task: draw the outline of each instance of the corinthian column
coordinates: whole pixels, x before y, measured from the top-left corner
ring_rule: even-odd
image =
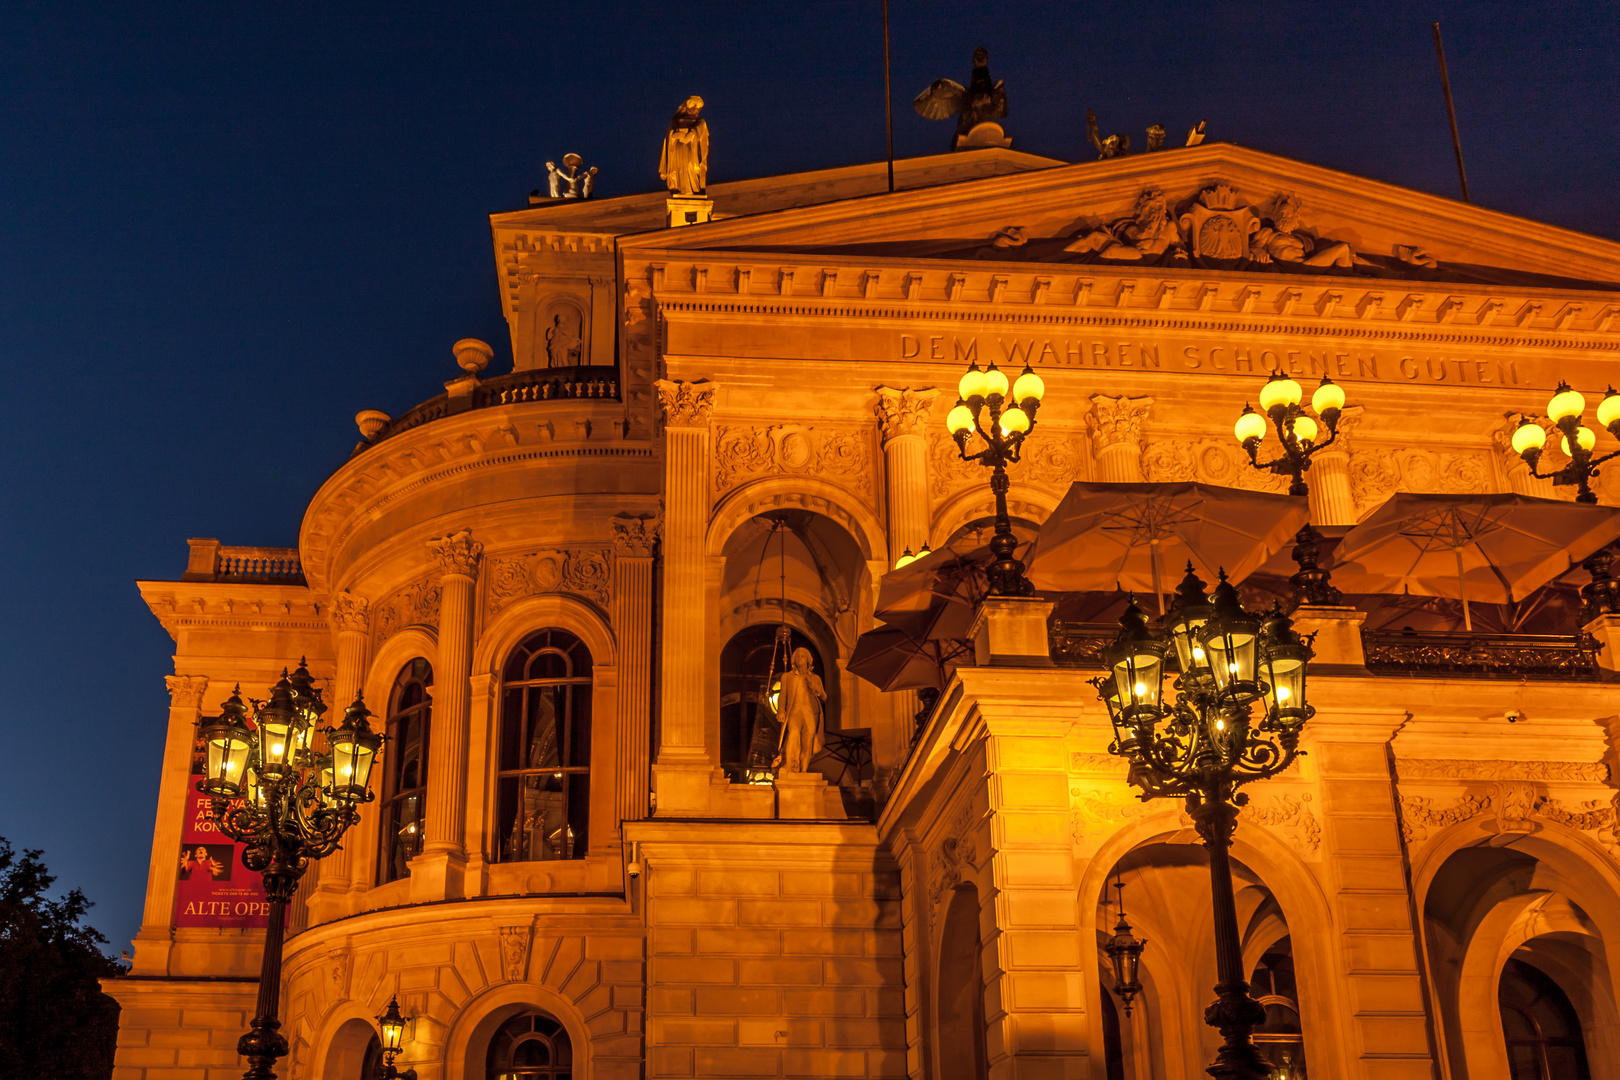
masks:
[[[191,756],[202,699],[208,683],[206,676],[168,676],[165,680],[171,699],[142,924],[134,942],[133,975],[167,975],[172,933],[176,884],[176,863],[187,816],[192,807]]]
[[[655,383],[664,422],[664,488],[663,583],[661,643],[660,742],[655,770],[656,812],[669,817],[707,812],[709,759],[704,740],[704,689],[706,625],[704,546],[710,508],[710,421],[717,385],[710,382],[689,383],[660,380]]]
[[[427,544],[441,571],[441,595],[438,640],[439,665],[434,673],[434,698],[430,735],[424,848],[410,864],[412,900],[436,899],[461,895],[466,862],[465,841],[470,677],[475,580],[484,547],[464,529]]]
[[[1318,526],[1354,525],[1358,519],[1351,488],[1349,467],[1352,450],[1352,436],[1363,415],[1362,406],[1351,406],[1342,410],[1337,428],[1338,434],[1332,445],[1312,456],[1306,478],[1308,486],[1311,523]]]
[[[938,393],[936,389],[914,390],[877,387],[876,411],[883,437],[889,561],[891,567],[905,551],[919,552],[928,542],[929,514],[927,461],[925,434],[932,404]]]
[[[334,723],[340,722],[343,714],[363,684],[368,648],[370,623],[369,602],[363,597],[345,591],[332,596],[330,618],[337,645],[334,677],[327,703]],[[357,883],[353,882],[354,864],[351,849],[358,841],[359,828],[355,827],[344,844],[326,858],[317,862],[319,877],[313,894],[308,901],[309,922],[314,925],[350,914],[348,895]],[[380,727],[383,718],[379,715],[377,722]],[[377,709],[380,715],[385,704]]]
[[[615,554],[612,618],[619,645],[619,671],[617,765],[617,821],[643,820],[648,813],[651,685],[650,680],[653,559],[660,527],[658,519],[621,514],[612,520]]]
[[[1107,482],[1141,482],[1142,426],[1154,402],[1150,397],[1114,397],[1098,394],[1091,397],[1093,408],[1086,416],[1097,467],[1096,476]]]

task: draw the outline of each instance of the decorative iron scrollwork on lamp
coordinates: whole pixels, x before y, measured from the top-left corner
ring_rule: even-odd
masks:
[[[1309,493],[1302,475],[1309,469],[1311,457],[1335,442],[1338,436],[1338,424],[1345,402],[1344,390],[1325,376],[1312,397],[1311,407],[1320,419],[1320,424],[1300,407],[1303,391],[1298,382],[1279,371],[1273,373],[1258,396],[1263,412],[1257,412],[1247,403],[1234,428],[1234,433],[1255,468],[1291,478],[1289,494],[1298,496]],[[1266,417],[1271,421],[1283,451],[1282,456],[1265,463],[1259,461],[1259,449],[1266,432]],[[1318,442],[1322,427],[1326,428],[1329,437]]]
[[[1544,474],[1538,469],[1547,434],[1540,423],[1527,416],[1522,417],[1512,436],[1512,449],[1530,466],[1531,474],[1538,479],[1551,479],[1555,486],[1576,486],[1576,502],[1595,503],[1599,500],[1589,481],[1598,474],[1600,465],[1620,455],[1620,448],[1595,458],[1592,453],[1596,445],[1597,434],[1580,422],[1586,405],[1585,397],[1561,380],[1547,406],[1546,415],[1561,433],[1560,449],[1571,460],[1559,469]],[[1620,393],[1610,386],[1596,408],[1597,422],[1620,440]]]

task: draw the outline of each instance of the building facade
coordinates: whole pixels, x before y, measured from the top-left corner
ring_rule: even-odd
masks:
[[[400,417],[361,413],[361,442],[311,499],[293,552],[192,541],[186,572],[139,588],[177,645],[145,911],[130,976],[106,984],[122,1006],[118,1080],[227,1077],[254,1004],[264,914],[191,792],[194,729],[237,685],[258,691],[301,655],[339,705],[361,691],[391,735],[360,826],[308,876],[295,904],[283,965],[284,1077],[351,1080],[375,1063],[374,1018],[395,995],[411,1021],[402,1061],[424,1080],[770,1077],[1194,1078],[1218,1043],[1201,1018],[1215,980],[1206,861],[1181,805],[1136,799],[1093,688],[1097,654],[1084,627],[1064,622],[956,670],[936,702],[878,690],[846,665],[874,618],[878,581],[906,551],[972,542],[993,510],[985,470],[960,460],[943,422],[968,361],[1039,370],[1047,399],[1012,480],[1011,513],[1033,528],[1076,480],[1181,481],[1277,491],[1284,481],[1251,468],[1230,427],[1270,371],[1335,379],[1351,397],[1340,438],[1310,470],[1313,522],[1349,526],[1397,491],[1563,496],[1507,448],[1515,414],[1539,414],[1560,379],[1599,392],[1620,359],[1620,245],[1225,144],[1070,165],[998,148],[898,162],[894,193],[877,165],[710,186],[701,222],[671,228],[665,196],[555,200],[490,219],[515,369],[491,375],[489,346],[464,340],[444,392]],[[1558,1076],[1620,1076],[1620,824],[1615,815],[1612,615],[1586,620],[1603,652],[1580,646],[1573,609],[1558,644],[1368,623],[1365,610],[1303,607],[1297,622],[1319,633],[1306,758],[1253,792],[1235,842],[1245,964],[1269,1018],[1262,1038],[1285,1076],[1504,1080],[1545,1059]],[[816,775],[772,781],[753,742],[781,627],[814,657],[834,749]],[[1142,993],[1127,1012],[1100,951],[1117,917],[1116,880],[1146,946]],[[1604,473],[1602,502],[1620,502],[1620,473]]]

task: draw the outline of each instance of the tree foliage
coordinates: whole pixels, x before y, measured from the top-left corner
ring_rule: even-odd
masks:
[[[47,895],[55,879],[46,868],[40,850],[26,849],[19,856],[8,840],[0,837],[0,1080],[50,1077],[59,1080],[106,1080],[112,1070],[119,1012],[117,1004],[100,990],[98,979],[123,973],[123,967],[100,952],[108,939],[81,920],[92,905],[77,888],[56,900]]]

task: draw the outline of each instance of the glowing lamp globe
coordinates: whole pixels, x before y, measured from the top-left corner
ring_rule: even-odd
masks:
[[[1258,694],[1257,672],[1259,656],[1259,620],[1243,611],[1236,589],[1223,575],[1212,596],[1213,612],[1201,630],[1202,641],[1218,689],[1224,694],[1231,694],[1241,699],[1251,699]]]
[[[896,559],[892,569],[898,570],[904,568],[917,560],[918,556],[907,547],[900,557]]]
[[[1010,407],[1001,415],[1000,424],[1003,435],[1021,434],[1028,431],[1031,425],[1028,414],[1023,410],[1017,407]]]
[[[1567,418],[1578,418],[1584,410],[1584,397],[1564,382],[1561,381],[1548,405],[1547,413],[1552,422],[1557,423]]]
[[[1264,438],[1266,431],[1266,424],[1264,416],[1254,410],[1247,403],[1234,428],[1235,436],[1240,443],[1246,443],[1252,439],[1258,440]]]
[[[965,433],[972,430],[974,426],[974,418],[972,410],[964,403],[960,401],[947,415],[946,422],[948,430],[953,436]]]
[[[1163,664],[1169,643],[1155,637],[1149,629],[1147,617],[1133,598],[1120,619],[1121,631],[1117,639],[1105,650],[1103,658],[1113,674],[1122,718],[1132,722],[1139,716],[1157,716],[1161,700]]]
[[[1319,426],[1310,416],[1300,415],[1293,420],[1292,431],[1296,438],[1302,442],[1314,442],[1319,433]]]
[[[1609,427],[1620,420],[1620,394],[1611,385],[1597,407],[1596,415],[1599,425]]]
[[[1045,390],[1044,382],[1040,376],[1034,372],[1027,364],[1013,386],[1012,394],[1014,401],[1021,404],[1027,400],[1032,400],[1037,404],[1042,400]]]
[[[1313,409],[1321,416],[1329,410],[1342,410],[1346,399],[1342,388],[1325,376],[1313,395],[1311,404]]]
[[[984,373],[986,384],[986,396],[1007,395],[1009,385],[1006,375],[992,362]]]
[[[1589,452],[1595,447],[1596,437],[1593,431],[1583,425],[1577,428],[1576,433],[1578,446],[1584,451]],[[1570,444],[1567,435],[1560,439],[1560,448],[1566,456],[1572,456]]]
[[[1297,405],[1301,400],[1303,391],[1299,383],[1280,372],[1274,372],[1266,384],[1262,387],[1259,398],[1262,409],[1269,413],[1273,408]]]
[[[977,397],[981,398],[986,396],[988,384],[985,372],[978,367],[977,362],[972,362],[959,381],[959,397],[965,401]]]
[[[1516,454],[1522,455],[1532,450],[1540,450],[1544,445],[1546,438],[1546,431],[1538,424],[1528,418],[1523,418],[1513,432],[1511,445]]]

